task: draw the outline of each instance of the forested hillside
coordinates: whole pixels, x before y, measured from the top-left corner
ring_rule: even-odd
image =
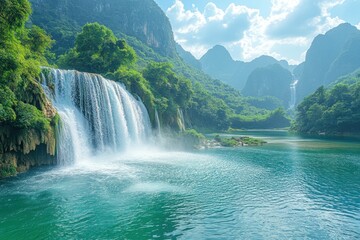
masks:
[[[342,79],[338,82],[332,85],[327,88],[323,87],[318,88],[314,93],[304,99],[297,108],[296,124],[292,127],[297,131],[303,133],[327,135],[356,135],[360,133],[360,73],[359,71]]]
[[[135,37],[151,48],[155,51],[165,56],[173,57],[176,55],[175,44],[172,31],[171,26],[166,16],[153,0],[107,0],[103,1],[91,0],[75,0],[71,1],[63,0],[30,0],[33,8],[33,13],[31,17],[32,22],[46,30],[56,41],[53,50],[56,54],[60,54],[64,53],[73,46],[76,35],[86,23],[97,22],[106,26],[112,30],[117,35],[121,33]]]
[[[162,12],[152,0],[140,3],[151,8],[137,7],[140,1],[132,1],[132,4],[127,4],[125,0],[117,2],[106,0],[100,4],[94,1],[86,2],[79,0],[70,2],[42,1],[33,0],[34,13],[32,17],[32,22],[48,29],[53,38],[57,40],[53,50],[56,54],[55,62],[62,68],[84,70],[92,72],[101,73],[112,79],[125,83],[133,93],[139,95],[146,104],[153,107],[149,108],[149,112],[153,113],[154,109],[160,109],[165,103],[161,92],[155,97],[154,104],[149,104],[152,97],[147,95],[138,87],[130,86],[130,74],[132,79],[137,78],[136,82],[142,82],[138,79],[153,61],[171,63],[168,68],[175,72],[179,78],[190,79],[192,92],[189,103],[185,106],[179,105],[184,111],[187,124],[192,127],[206,129],[226,129],[231,126],[231,118],[237,115],[250,116],[254,119],[267,117],[279,104],[275,107],[265,108],[260,105],[253,105],[254,99],[245,98],[236,90],[218,80],[214,80],[195,67],[188,66],[175,52],[175,46],[169,21]],[[77,64],[76,60],[82,65],[88,63],[80,56],[72,62],[68,59],[71,54],[76,55],[77,44],[74,37],[81,31],[81,24],[89,21],[98,22],[111,30],[118,39],[124,39],[126,43],[134,49],[137,55],[136,62],[121,70],[121,73],[115,74],[116,70],[112,68],[108,73],[106,67],[101,71],[95,68],[91,69]],[[163,122],[171,124],[176,116],[160,114]],[[121,10],[123,15],[120,19],[116,14],[112,14],[115,9]],[[144,77],[145,81],[141,89],[146,85],[152,86],[151,82]],[[81,7],[92,14],[86,15],[82,14],[84,10]],[[136,15],[141,17],[133,21],[130,20]],[[141,73],[134,78],[134,72]],[[64,62],[64,57],[67,56],[68,60]],[[153,41],[159,42],[158,47]],[[61,53],[67,53],[61,58]],[[157,26],[164,26],[160,30]],[[130,28],[128,22],[132,22]],[[184,91],[181,87],[178,91]],[[264,101],[259,98],[259,102]]]
[[[297,92],[297,98],[300,102],[303,98],[312,93],[319,87],[323,85],[327,86],[342,76],[349,74],[360,67],[360,32],[356,27],[346,23],[344,23],[330,30],[324,34],[318,35],[313,41],[311,46],[307,52],[299,82]]]

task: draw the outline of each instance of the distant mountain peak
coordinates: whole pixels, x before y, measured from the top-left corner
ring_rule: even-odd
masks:
[[[200,60],[202,66],[202,70],[214,78],[221,80],[239,90],[242,90],[246,82],[248,77],[252,71],[259,67],[264,67],[273,64],[277,63],[281,65],[284,69],[289,69],[288,61],[283,60],[279,61],[272,57],[266,55],[262,55],[249,62],[237,61],[233,60],[228,50],[224,46],[220,45],[215,45],[214,47],[208,50]]]
[[[201,61],[203,61],[207,59],[217,59],[215,60],[220,61],[232,62],[234,61],[229,52],[224,46],[220,45],[215,45],[215,46],[207,51],[208,52],[204,54],[200,60]]]
[[[342,23],[338,25],[338,26],[331,29],[324,34],[327,35],[331,34],[345,31],[353,32],[360,31],[357,28],[349,23]]]
[[[297,89],[298,99],[300,100],[312,93],[319,87],[322,85],[327,85],[331,83],[341,76],[349,73],[360,67],[360,31],[354,26],[348,23],[343,23],[323,34],[318,35],[313,41],[306,55],[306,59],[303,67],[303,71]]]

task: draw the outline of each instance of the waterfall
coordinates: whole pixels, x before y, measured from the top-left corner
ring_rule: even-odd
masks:
[[[296,86],[298,82],[298,80],[294,80],[290,85],[291,99],[289,104],[289,108],[291,109],[294,109],[296,104]]]
[[[177,111],[177,116],[178,114],[177,118],[178,124],[180,131],[184,131],[186,130],[185,125],[184,117],[182,109],[178,108]]]
[[[162,137],[161,130],[161,126],[158,113],[157,109],[155,109],[155,119],[157,131],[158,138],[159,137],[161,138]]]
[[[57,153],[59,164],[65,164],[75,162],[92,154],[111,150],[115,152],[121,151],[134,144],[140,144],[150,136],[151,128],[149,117],[146,109],[142,102],[136,99],[121,85],[113,81],[108,80],[99,75],[74,71],[51,69],[46,68],[43,72],[43,81],[47,83],[44,87],[46,93],[53,103],[59,114],[61,119],[61,123],[58,130]],[[49,72],[46,76],[44,72]]]

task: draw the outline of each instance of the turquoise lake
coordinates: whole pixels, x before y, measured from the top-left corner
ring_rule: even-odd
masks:
[[[139,149],[122,154],[103,156],[79,162],[70,167],[56,168],[39,168],[13,178],[0,181],[0,239],[360,239],[360,142],[337,139],[332,140],[303,138],[289,135],[281,131],[258,131],[245,134],[263,137],[269,144],[257,147],[223,148],[186,152],[163,151],[150,148]]]

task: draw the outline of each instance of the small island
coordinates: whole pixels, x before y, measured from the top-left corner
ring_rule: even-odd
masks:
[[[252,146],[261,146],[268,142],[261,139],[251,137],[247,136],[240,136],[236,137],[234,136],[228,137],[217,135],[212,139],[207,141],[206,142],[206,146],[209,147],[217,146],[226,147],[233,147]]]

